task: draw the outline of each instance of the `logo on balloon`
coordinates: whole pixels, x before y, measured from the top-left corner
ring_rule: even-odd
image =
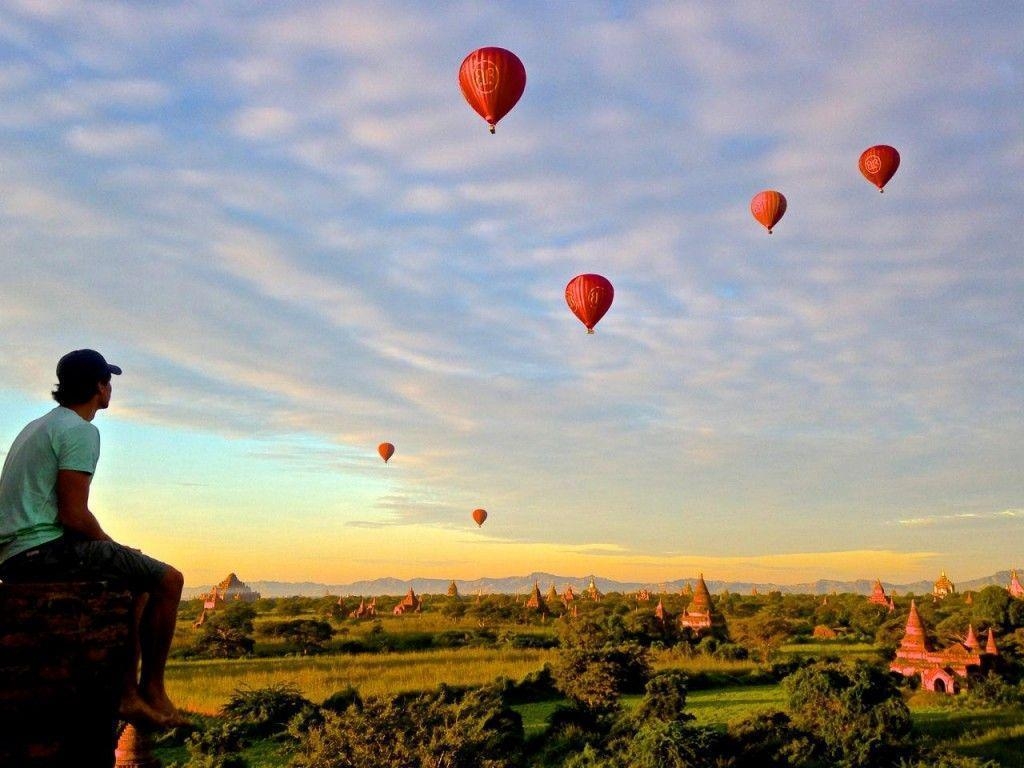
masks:
[[[474,84],[481,93],[490,93],[497,89],[499,80],[499,71],[497,66],[491,60],[480,61],[473,73]]]
[[[864,160],[864,168],[867,173],[874,174],[878,173],[881,168],[881,158],[876,154],[870,154]]]
[[[595,307],[601,304],[603,300],[604,292],[603,288],[600,286],[594,286],[587,294],[588,301],[591,307]]]

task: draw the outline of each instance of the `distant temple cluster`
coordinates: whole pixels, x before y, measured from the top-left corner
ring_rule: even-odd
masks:
[[[958,693],[968,687],[970,676],[996,667],[1001,657],[992,628],[988,628],[984,647],[970,624],[963,640],[941,649],[932,648],[916,602],[912,599],[903,636],[889,670],[908,677],[919,676],[924,690],[952,694]],[[723,617],[715,612],[707,585],[701,572],[693,586],[687,581],[680,591],[680,596],[692,598],[677,618],[669,614],[660,595],[653,612],[654,618],[664,626],[673,621],[694,636],[704,635],[725,626]],[[553,584],[543,597],[536,581],[525,602],[525,609],[547,616],[558,602],[567,616],[576,617],[579,600],[600,602],[604,597],[591,576],[588,588],[578,595],[569,584],[560,595]],[[235,601],[252,602],[261,597],[232,573],[203,596],[203,612],[194,626],[200,626],[209,612]],[[338,598],[338,612],[356,620],[377,617],[376,596],[368,601],[363,597],[355,609],[346,612],[343,598]],[[891,612],[896,610],[894,595],[887,594],[880,579],[876,579],[867,601]],[[421,613],[423,601],[411,588],[393,610],[393,616]],[[938,601],[957,595],[956,587],[944,571],[932,586],[931,600]],[[1006,591],[1014,598],[1024,600],[1024,589],[1016,570],[1012,570]],[[814,626],[813,636],[818,639],[834,639],[837,635],[835,630],[824,625]],[[636,606],[653,601],[652,590],[643,587],[635,593]],[[453,580],[446,591],[449,598],[459,598],[458,586]],[[966,604],[973,603],[970,592],[962,596]],[[667,593],[664,583],[660,594]],[[826,596],[821,604],[829,604]],[[756,587],[750,593],[758,594]]]

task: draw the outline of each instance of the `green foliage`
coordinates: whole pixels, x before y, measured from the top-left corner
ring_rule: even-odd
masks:
[[[1000,768],[1000,763],[994,760],[963,756],[944,750],[930,752],[923,758],[900,762],[899,768]]]
[[[773,615],[769,612],[760,612],[750,617],[730,622],[730,633],[740,643],[748,648],[756,650],[763,662],[768,662],[773,653],[793,634],[793,622],[787,618]]]
[[[1024,688],[1019,684],[1014,684],[1008,681],[1001,675],[991,669],[986,675],[973,678],[970,682],[965,699],[968,705],[985,707],[1024,706]]]
[[[189,736],[186,742],[189,759],[182,768],[247,768],[248,764],[239,753],[245,745],[245,729],[237,723],[225,722],[218,722],[196,732]]]
[[[252,653],[254,645],[251,635],[253,631],[253,620],[257,614],[251,603],[233,602],[207,619],[201,629],[200,636],[196,644],[196,651],[198,655],[209,658],[238,658]]]
[[[265,737],[285,732],[290,721],[298,715],[306,711],[316,709],[312,703],[301,695],[297,687],[290,684],[278,684],[257,689],[239,688],[221,710],[221,715],[231,722],[244,724],[254,737]]]
[[[362,768],[370,765],[381,768],[405,768],[409,766],[436,766],[440,768],[513,768],[519,765],[522,748],[522,723],[518,715],[505,707],[496,689],[488,688],[459,693],[443,687],[432,693],[409,696],[368,698],[361,707],[349,707],[340,714],[329,712],[322,727],[313,727],[300,746],[292,764],[298,768]]]
[[[641,721],[655,720],[668,723],[693,720],[694,716],[685,712],[687,693],[687,677],[684,673],[674,670],[669,670],[655,675],[646,683],[644,696],[636,711],[636,718]]]
[[[789,716],[782,712],[758,712],[730,726],[728,731],[735,757],[735,768],[799,768],[808,765],[807,761],[814,752],[814,748],[807,736],[792,726]]]
[[[307,655],[324,651],[324,643],[333,636],[334,630],[328,622],[312,619],[296,619],[289,621],[264,624],[261,628],[261,633],[271,637],[279,637],[299,647],[303,655]]]
[[[721,752],[722,736],[713,729],[689,726],[678,720],[670,721],[654,720],[643,725],[628,742],[626,749],[619,757],[616,764],[626,768],[713,768],[718,764],[717,759]]]
[[[362,701],[358,689],[351,685],[334,693],[325,699],[321,707],[325,710],[340,714],[351,706],[362,707]]]
[[[823,662],[800,669],[783,682],[789,697],[789,708],[793,724],[817,740],[823,755],[833,765],[851,768],[869,768],[891,764],[906,750],[911,724],[910,714],[892,677],[876,666],[863,662],[847,665]]]

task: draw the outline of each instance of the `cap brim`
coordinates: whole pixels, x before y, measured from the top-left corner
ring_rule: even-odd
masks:
[[[122,374],[122,370],[119,366],[113,365],[108,363],[107,366],[111,374],[120,375]]]

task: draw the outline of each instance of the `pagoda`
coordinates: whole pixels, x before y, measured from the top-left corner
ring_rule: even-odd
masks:
[[[916,608],[916,603],[912,601],[904,636],[889,669],[907,677],[920,676],[923,689],[936,692],[954,694],[966,688],[968,675],[971,671],[988,669],[998,656],[993,633],[989,627],[987,646],[983,652],[972,625],[970,625],[965,640],[941,650],[932,650],[928,644],[925,626]]]
[[[1024,585],[1022,585],[1018,578],[1016,570],[1015,569],[1011,571],[1011,578],[1010,583],[1007,589],[1012,597],[1024,599]]]
[[[895,608],[892,598],[886,595],[884,588],[880,580],[876,579],[871,596],[868,599],[870,603],[886,606],[891,613]]]
[[[933,589],[933,599],[939,600],[951,595],[956,595],[956,590],[955,585],[951,582],[943,571],[938,579],[935,581]]]
[[[567,607],[577,599],[571,585],[568,585],[563,593],[562,598],[562,603]]]
[[[525,605],[526,609],[534,610],[544,615],[549,613],[546,603],[539,590],[539,585],[535,582],[530,596]]]
[[[410,587],[408,593],[399,604],[395,606],[392,614],[398,616],[407,613],[419,613],[421,608],[421,599],[415,595],[413,588]]]
[[[555,605],[560,599],[556,589],[554,583],[552,583],[548,592],[545,598],[546,602],[551,605]]]
[[[669,618],[669,615],[663,604],[663,600],[659,597],[658,603],[654,610],[654,615],[656,619],[660,624],[664,625]]]
[[[693,598],[689,604],[679,616],[679,624],[681,628],[688,628],[696,634],[702,634],[711,630],[715,626],[721,623],[721,617],[713,612],[710,593],[704,580],[702,572],[700,573],[695,587],[693,591]]]
[[[374,596],[369,604],[365,600],[365,599],[361,596],[359,606],[353,610],[348,614],[349,618],[361,619],[364,618],[371,618],[376,616],[376,599]]]
[[[591,577],[590,583],[586,591],[586,595],[591,601],[598,602],[603,599],[603,595],[597,588],[594,577]]]
[[[456,598],[459,597],[459,594],[456,582],[453,579],[450,583],[446,593],[448,597]]]
[[[204,610],[214,610],[225,607],[227,603],[232,601],[253,602],[260,599],[260,594],[254,591],[238,579],[235,573],[231,573],[208,593],[202,595]]]

